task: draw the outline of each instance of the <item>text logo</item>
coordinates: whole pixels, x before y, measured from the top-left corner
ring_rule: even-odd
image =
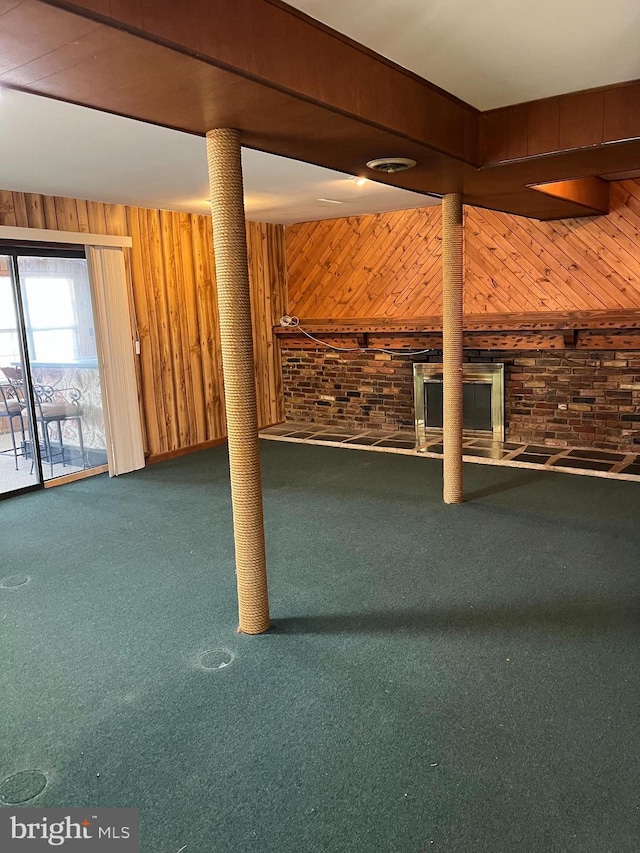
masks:
[[[13,809],[0,809],[0,850],[7,853],[36,853],[42,851],[62,850],[71,853],[135,853],[139,852],[138,833],[138,810],[125,808],[80,809],[46,808],[17,808]]]

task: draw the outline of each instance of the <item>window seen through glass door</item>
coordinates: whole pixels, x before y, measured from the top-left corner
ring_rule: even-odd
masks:
[[[22,490],[36,487],[41,484],[39,467],[29,450],[31,438],[35,432],[28,383],[24,381],[26,377],[21,328],[18,316],[14,258],[6,255],[0,255],[0,495],[4,496]]]
[[[107,464],[106,442],[91,295],[85,257],[38,257],[21,254],[18,258],[18,269],[34,398],[38,437],[44,478],[51,479]]]

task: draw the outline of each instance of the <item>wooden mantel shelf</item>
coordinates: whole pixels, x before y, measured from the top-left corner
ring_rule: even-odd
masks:
[[[466,315],[464,321],[464,347],[472,349],[640,349],[640,310],[598,311]],[[318,345],[304,334],[302,330],[330,344],[347,347],[391,347],[397,349],[442,348],[442,317],[425,317],[412,320],[402,320],[385,318],[329,319],[300,319],[299,326],[274,326],[274,332],[283,346],[301,348],[314,348]]]

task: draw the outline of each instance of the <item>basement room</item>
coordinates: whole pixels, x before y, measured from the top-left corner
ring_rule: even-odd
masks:
[[[400,0],[386,4],[316,0],[185,0],[0,0],[0,706],[0,851],[98,848],[131,853],[633,853],[639,850],[640,437],[640,15],[631,0],[522,3]]]

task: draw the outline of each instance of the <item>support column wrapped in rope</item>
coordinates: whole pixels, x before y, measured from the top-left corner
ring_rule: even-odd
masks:
[[[458,193],[451,193],[444,196],[442,202],[443,311],[443,415],[444,473],[443,492],[444,503],[461,503],[464,499],[463,488],[462,453],[463,404],[463,220],[462,196]]]
[[[207,132],[207,150],[222,354],[233,514],[239,613],[239,632],[257,634],[269,629],[269,611],[266,566],[254,363],[244,207],[240,136],[236,129],[217,129]]]

